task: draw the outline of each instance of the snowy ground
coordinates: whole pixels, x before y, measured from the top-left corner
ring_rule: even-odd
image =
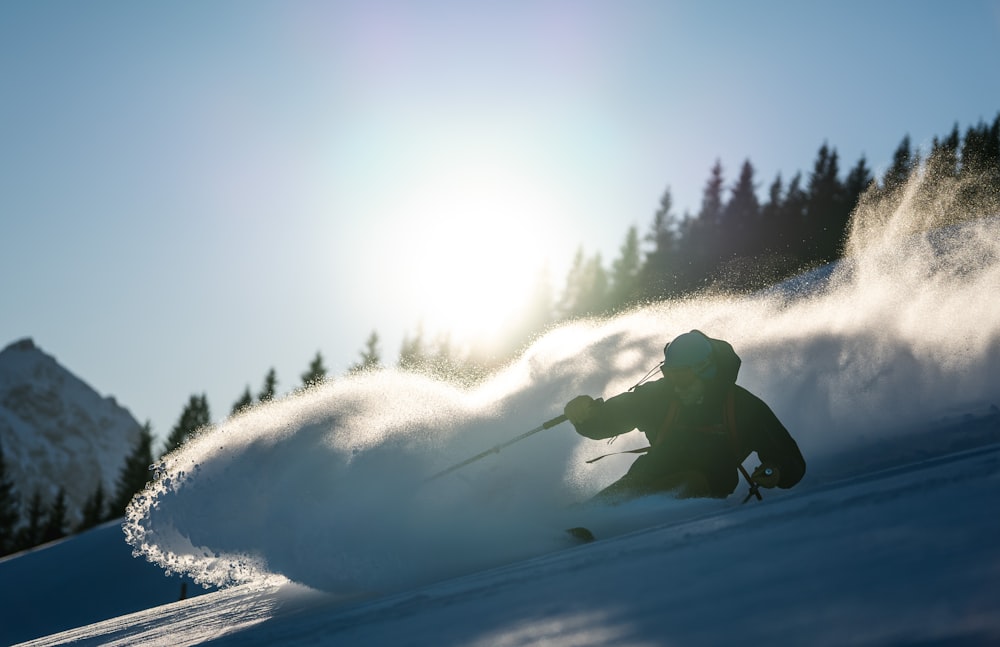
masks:
[[[107,537],[127,553],[114,528],[0,563],[2,639],[92,644],[599,645],[714,645],[738,642],[825,645],[975,645],[1000,643],[1000,523],[996,495],[1000,481],[1000,271],[1000,218],[918,234],[931,223],[911,219],[906,201],[851,239],[851,260],[814,285],[756,295],[660,304],[616,317],[561,326],[538,339],[515,363],[470,390],[391,370],[342,379],[231,418],[163,459],[156,482],[134,500],[123,526],[125,540],[147,560],[217,590],[192,599],[151,607],[137,594],[131,616],[118,605],[81,613],[103,598],[74,578],[90,557],[71,548],[89,537]],[[518,435],[561,412],[563,404],[579,393],[608,397],[629,388],[657,363],[665,341],[694,327],[732,342],[744,361],[738,381],[768,402],[796,438],[809,464],[799,486],[741,506],[742,491],[723,501],[681,501],[658,495],[612,508],[579,504],[627,470],[630,454],[587,465],[588,458],[645,444],[638,433],[626,434],[611,447],[581,438],[566,424],[539,433],[435,481],[425,477]],[[589,526],[601,541],[570,546],[564,528]]]
[[[347,601],[291,583],[269,587],[244,585],[30,642],[46,646],[79,640],[80,644],[231,645],[317,644],[372,645],[715,645],[735,642],[825,645],[987,645],[1000,643],[1000,523],[996,500],[1000,485],[1000,444],[993,444],[798,492],[768,496],[763,503],[731,504],[691,520],[654,526],[627,534],[389,596]],[[649,512],[668,503],[652,497],[635,512]],[[1000,433],[1000,418],[989,423]]]

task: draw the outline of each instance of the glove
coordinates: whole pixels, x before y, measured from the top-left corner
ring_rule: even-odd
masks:
[[[780,472],[778,468],[768,464],[762,464],[755,469],[751,476],[752,481],[762,488],[773,488],[777,486],[780,480]]]
[[[594,413],[596,409],[595,405],[596,401],[590,396],[586,395],[582,395],[574,398],[564,406],[564,413],[566,417],[574,426],[582,423],[589,419]]]

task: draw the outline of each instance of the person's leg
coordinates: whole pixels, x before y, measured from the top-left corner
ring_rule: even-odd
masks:
[[[614,504],[624,500],[661,492],[674,491],[679,498],[686,498],[710,496],[710,488],[703,473],[679,462],[680,452],[666,447],[659,447],[639,457],[624,476],[599,492],[593,499],[597,502]]]

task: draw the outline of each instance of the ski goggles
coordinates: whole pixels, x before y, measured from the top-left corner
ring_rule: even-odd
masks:
[[[667,366],[662,363],[660,368],[663,375],[674,387],[683,389],[687,388],[697,380],[709,377],[712,372],[713,364],[710,358],[694,366]]]

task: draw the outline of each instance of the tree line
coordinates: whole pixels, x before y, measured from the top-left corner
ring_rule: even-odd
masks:
[[[26,500],[22,500],[7,468],[2,445],[0,445],[0,556],[37,546],[96,526],[103,522],[123,516],[134,494],[142,490],[149,481],[153,439],[151,426],[148,422],[141,428],[139,439],[118,475],[114,492],[105,492],[102,475],[98,474],[98,483],[93,493],[84,503],[79,521],[73,524],[67,504],[65,488],[60,488],[52,501],[46,501],[36,488]]]
[[[798,273],[842,258],[852,218],[866,217],[858,207],[860,201],[898,201],[914,172],[922,174],[917,203],[932,209],[953,209],[958,205],[989,205],[987,215],[1000,214],[1000,113],[990,124],[982,120],[962,133],[956,124],[946,136],[935,137],[927,154],[914,147],[908,135],[898,144],[888,168],[877,179],[863,156],[843,174],[837,150],[823,142],[808,174],[798,172],[786,179],[779,173],[770,183],[762,201],[758,196],[756,171],[750,159],[744,160],[734,181],[728,183],[720,160],[714,163],[703,188],[699,211],[677,215],[669,186],[662,194],[647,231],[641,236],[636,226],[628,228],[616,258],[606,267],[600,254],[588,255],[582,247],[577,250],[559,295],[555,296],[546,277],[541,277],[523,321],[512,329],[506,352],[491,356],[453,346],[446,331],[430,340],[421,326],[403,338],[396,364],[399,369],[465,382],[476,381],[513,357],[520,348],[549,326],[578,318],[609,315],[646,303],[710,293],[740,293],[764,288]],[[83,508],[83,521],[69,529],[64,491],[47,504],[36,491],[23,506],[5,468],[0,446],[0,555],[33,546],[123,515],[132,496],[147,485],[154,458],[151,424],[147,422],[135,447],[121,468],[115,493],[105,493],[100,483]],[[167,438],[162,453],[169,453],[212,422],[205,393],[191,395]],[[277,397],[278,376],[272,367],[255,395],[248,385],[229,410],[232,415]],[[383,369],[384,365],[377,331],[372,331],[347,375]],[[330,378],[321,354],[317,351],[295,390],[312,388]],[[939,189],[948,183],[959,188],[957,198],[945,206],[934,203]],[[968,217],[984,215],[973,208]]]

